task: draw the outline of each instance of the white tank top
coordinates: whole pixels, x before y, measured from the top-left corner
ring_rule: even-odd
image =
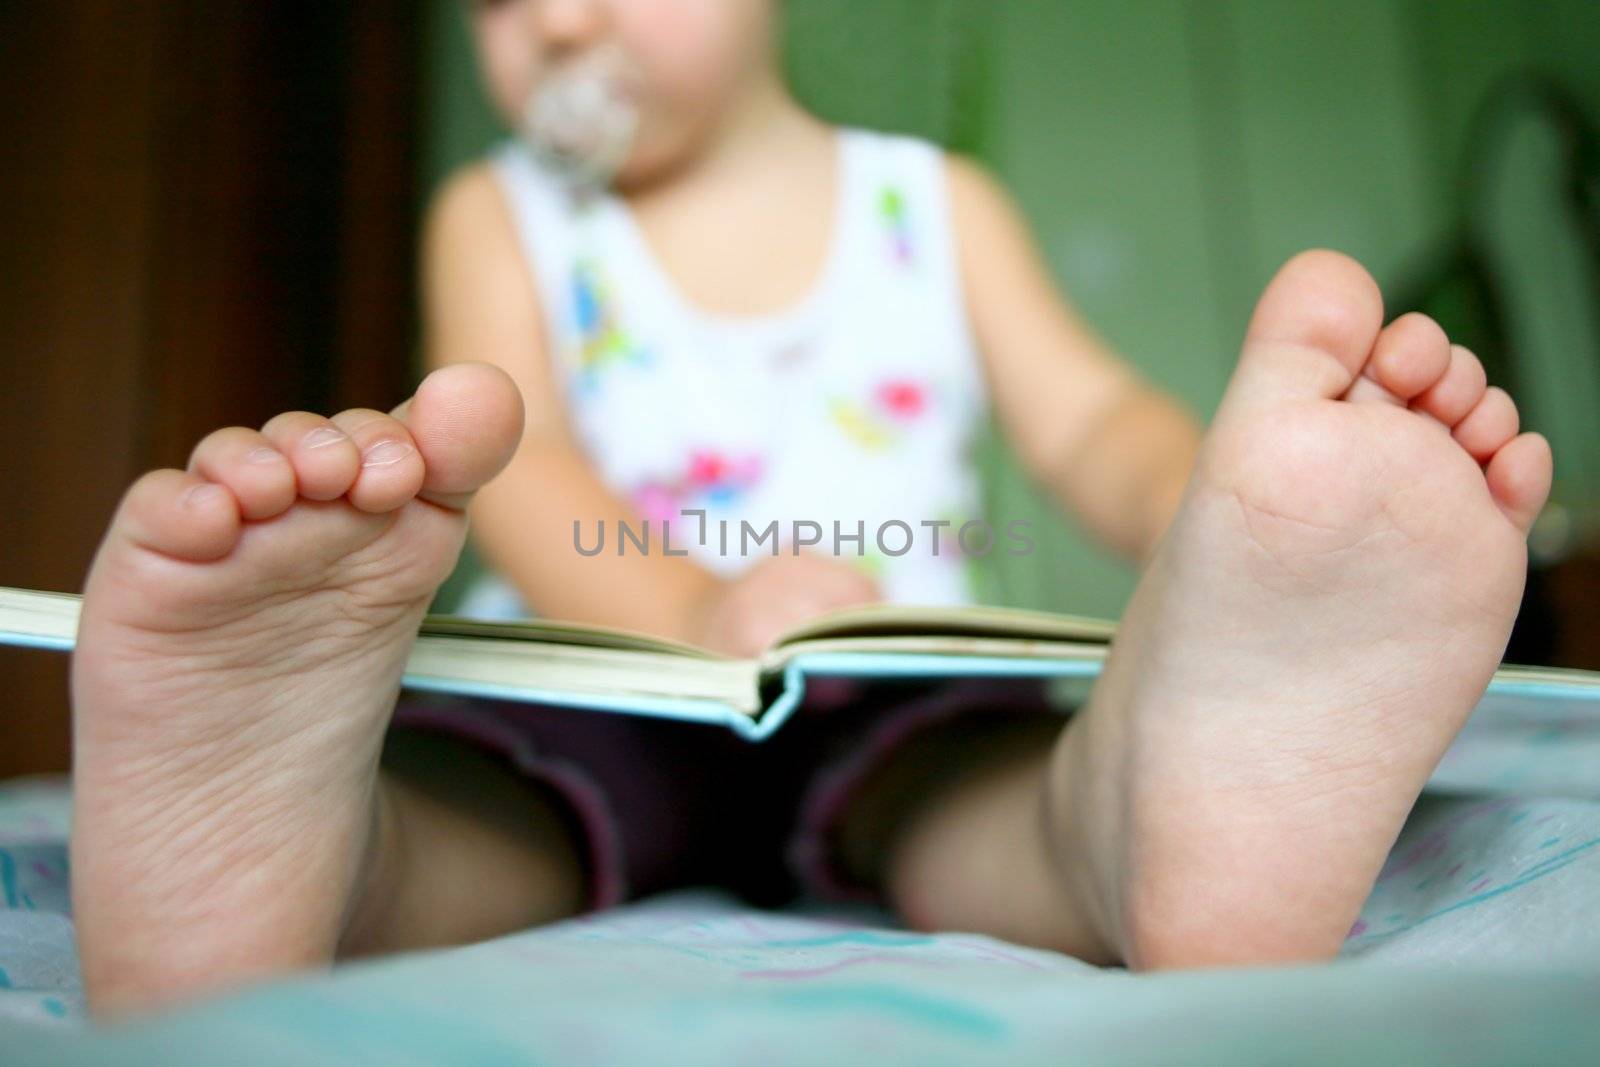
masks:
[[[971,600],[970,555],[991,551],[982,523],[961,527],[980,518],[979,484],[969,452],[987,409],[983,380],[965,313],[940,150],[916,139],[843,129],[839,135],[838,204],[827,262],[809,294],[784,312],[758,317],[716,315],[697,308],[681,293],[653,253],[625,202],[609,193],[578,195],[515,141],[498,150],[493,160],[538,284],[552,357],[574,431],[606,485],[649,521],[649,552],[661,552],[664,519],[672,552],[684,551],[724,577],[798,544],[864,569],[893,603],[952,604]],[[639,539],[589,521],[575,532],[574,550],[637,553]],[[467,598],[463,612],[504,616],[521,611],[503,584],[489,583]]]

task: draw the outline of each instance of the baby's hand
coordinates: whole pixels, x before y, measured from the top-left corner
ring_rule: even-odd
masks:
[[[857,569],[833,559],[805,553],[765,559],[734,580],[721,583],[705,604],[699,622],[698,644],[723,653],[740,656],[757,656],[787,629],[807,619],[834,609],[872,603],[882,599],[875,583]]]

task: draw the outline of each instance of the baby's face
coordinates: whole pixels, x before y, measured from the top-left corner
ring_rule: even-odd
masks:
[[[703,141],[726,112],[739,90],[770,62],[771,0],[473,0],[473,20],[481,67],[493,103],[512,128],[520,128],[531,96],[543,80],[573,64],[608,50],[621,60],[624,88],[637,107],[638,123],[631,147],[616,177],[625,185],[674,166]]]

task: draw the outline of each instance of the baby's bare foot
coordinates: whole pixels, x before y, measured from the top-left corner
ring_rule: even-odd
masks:
[[[1482,693],[1504,649],[1525,579],[1525,534],[1548,494],[1552,460],[1542,437],[1517,434],[1517,413],[1506,393],[1486,387],[1479,363],[1424,316],[1405,316],[1383,330],[1377,287],[1355,263],[1330,252],[1295,258],[1273,281],[1257,309],[1238,369],[1206,441],[1182,508],[1128,608],[1107,669],[1088,708],[1069,727],[1055,753],[1051,793],[1058,857],[1082,866],[1108,950],[1136,966],[1158,967],[1307,959],[1332,955],[1342,942],[1421,787]]]
[[[130,488],[102,544],[89,577],[72,674],[75,742],[74,906],[86,988],[97,1011],[148,1006],[330,959],[358,891],[375,817],[374,788],[380,747],[412,641],[430,598],[457,558],[465,532],[464,502],[507,461],[521,430],[521,403],[510,380],[489,366],[462,366],[436,372],[394,416],[358,409],[328,419],[300,412],[278,416],[259,431],[231,427],[199,444],[188,469],[151,472]]]

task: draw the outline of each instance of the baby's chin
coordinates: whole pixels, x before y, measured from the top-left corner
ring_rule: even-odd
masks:
[[[665,181],[682,166],[684,158],[676,155],[665,158],[659,158],[635,153],[609,178],[608,187],[617,192],[626,193],[642,191]]]
[[[653,136],[642,131],[619,168],[612,174],[609,186],[618,192],[634,192],[642,190],[669,179],[675,174],[689,167],[703,148],[703,139],[687,135],[665,136]]]

